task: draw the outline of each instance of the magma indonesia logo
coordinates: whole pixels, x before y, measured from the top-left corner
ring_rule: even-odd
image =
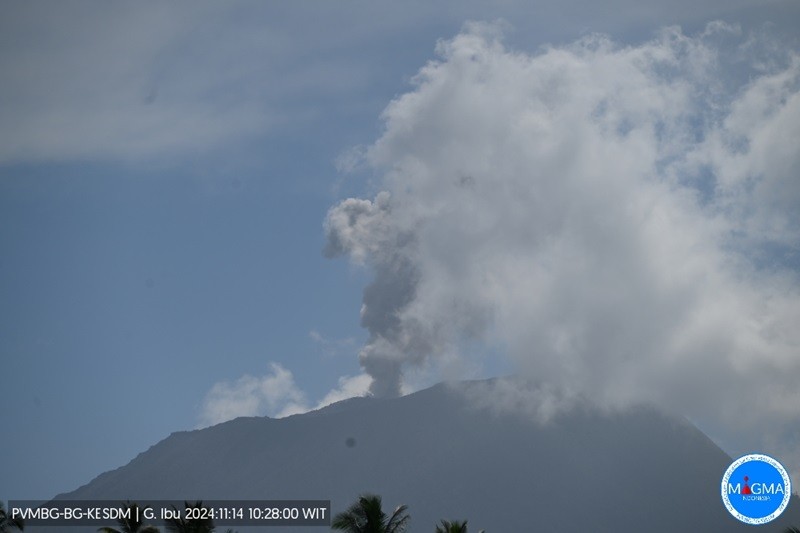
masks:
[[[721,486],[722,501],[732,516],[745,523],[754,525],[765,524],[774,520],[787,508],[791,494],[791,481],[784,467],[772,457],[761,454],[750,454],[739,458],[730,465],[723,476]]]

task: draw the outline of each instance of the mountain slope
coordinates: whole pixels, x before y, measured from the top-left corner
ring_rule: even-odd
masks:
[[[104,474],[61,499],[331,499],[333,513],[340,512],[364,491],[382,494],[387,509],[402,503],[409,504],[412,531],[432,531],[438,519],[468,519],[471,530],[486,529],[488,533],[526,531],[567,532],[589,530],[596,532],[752,531],[729,516],[718,498],[720,478],[731,459],[691,424],[649,408],[638,408],[615,414],[602,414],[585,405],[542,425],[521,414],[492,412],[476,407],[468,400],[471,384],[460,383],[449,386],[441,385],[398,399],[355,398],[318,411],[282,419],[242,418],[201,430],[173,434],[121,468]],[[800,504],[795,497],[781,520],[759,530],[780,531],[789,523],[800,525]]]

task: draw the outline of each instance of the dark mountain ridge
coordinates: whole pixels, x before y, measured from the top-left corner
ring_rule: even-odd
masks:
[[[472,382],[436,386],[398,399],[359,398],[347,400],[313,412],[280,419],[254,417],[240,418],[201,430],[174,433],[122,467],[102,474],[90,483],[58,498],[139,500],[174,499],[331,499],[333,513],[343,510],[363,492],[380,493],[388,510],[404,502],[412,517],[410,531],[432,531],[438,519],[469,519],[470,530],[486,529],[488,533],[525,531],[662,532],[688,531],[697,532],[753,531],[728,515],[719,498],[719,483],[732,459],[689,422],[645,406],[609,413],[581,404],[543,424],[519,412],[491,410],[471,402]],[[759,530],[776,533],[791,524],[800,526],[800,503],[795,495],[783,517]],[[322,530],[294,527],[293,532]]]

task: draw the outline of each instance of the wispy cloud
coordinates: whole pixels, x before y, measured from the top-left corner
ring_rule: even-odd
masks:
[[[369,388],[372,381],[371,377],[365,374],[361,374],[354,376],[345,376],[338,379],[338,386],[325,395],[318,403],[316,408],[320,408],[346,399],[368,395]]]
[[[245,375],[234,382],[220,382],[215,384],[206,396],[201,417],[201,425],[211,425],[242,416],[262,416],[266,414],[276,417],[282,417],[307,411],[305,396],[295,383],[292,373],[277,363],[270,363],[270,372],[260,377]]]
[[[581,33],[587,26],[612,31],[635,27],[651,27],[655,20],[674,20],[689,23],[725,15],[753,2],[724,0],[670,2],[619,0],[613,9],[599,9],[581,0],[540,0],[533,15],[528,2],[510,1],[497,5],[473,0],[444,3],[412,1],[399,6],[379,5],[345,9],[333,4],[315,6],[318,20],[309,20],[304,9],[266,3],[194,1],[189,10],[179,3],[101,3],[78,0],[65,4],[57,2],[44,9],[27,2],[0,5],[0,32],[11,45],[0,48],[0,69],[5,74],[0,90],[0,163],[151,158],[155,156],[184,156],[235,144],[256,136],[316,123],[332,108],[353,110],[375,98],[378,78],[390,72],[379,45],[387,36],[461,22],[464,12],[483,18],[505,17],[521,25],[519,31],[541,41]],[[358,160],[356,152],[337,161],[341,168],[351,167]],[[761,2],[765,11],[786,2]],[[434,40],[436,35],[424,31],[418,38]],[[397,72],[391,72],[391,83],[397,82]],[[565,3],[571,16],[564,20]],[[317,43],[327,43],[322,52]]]
[[[309,336],[320,348],[324,355],[330,357],[341,355],[350,355],[356,350],[356,340],[350,337],[341,339],[337,338],[330,338],[315,330],[310,330]]]
[[[368,69],[340,57],[297,61],[295,54],[302,55],[308,41],[296,38],[266,6],[224,5],[214,2],[195,1],[189,9],[177,4],[98,4],[79,1],[68,5],[54,4],[45,9],[27,4],[3,7],[0,31],[13,45],[0,48],[0,68],[5,73],[0,92],[0,164],[37,161],[133,160],[161,156],[175,157],[234,145],[242,140],[308,123],[318,113],[312,96],[323,92],[331,98],[345,95],[364,82]],[[211,27],[216,38],[208,38]]]
[[[224,381],[214,384],[204,399],[202,411],[199,416],[199,423],[201,427],[217,424],[242,416],[269,416],[275,418],[280,418],[321,408],[342,400],[367,394],[372,379],[365,374],[340,377],[337,387],[329,391],[317,404],[310,404],[304,392],[296,385],[293,374],[281,365],[273,362],[268,373],[262,376],[245,375],[233,382]]]

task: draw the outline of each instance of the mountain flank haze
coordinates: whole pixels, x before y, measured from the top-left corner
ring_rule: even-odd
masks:
[[[660,532],[690,531],[707,532],[750,531],[727,514],[719,498],[719,483],[732,459],[688,421],[645,405],[609,413],[582,401],[544,421],[532,418],[528,412],[487,408],[485,398],[474,401],[475,395],[489,391],[502,380],[443,384],[400,398],[355,398],[309,413],[278,419],[253,417],[237,419],[200,430],[174,433],[120,468],[100,475],[87,485],[57,498],[154,500],[159,499],[330,499],[333,514],[343,511],[362,493],[380,493],[387,509],[407,503],[412,518],[410,531],[432,531],[441,518],[469,520],[471,529],[493,532],[529,531]],[[800,503],[795,495],[783,517],[760,530],[780,532],[788,525],[800,523]],[[322,530],[296,527],[295,532]]]

